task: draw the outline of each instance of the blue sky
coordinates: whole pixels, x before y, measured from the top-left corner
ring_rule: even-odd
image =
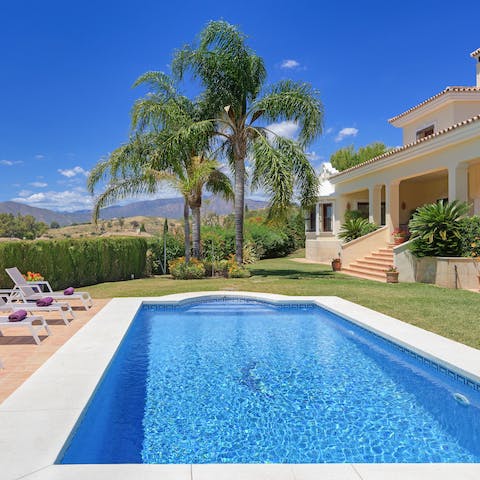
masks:
[[[270,83],[285,78],[308,81],[320,90],[325,109],[325,133],[310,148],[313,162],[318,166],[338,148],[352,144],[358,146],[379,140],[393,147],[402,143],[400,131],[389,125],[386,120],[450,85],[475,85],[475,64],[468,54],[480,46],[478,23],[478,1],[463,1],[458,4],[442,1],[298,1],[293,2],[249,1],[227,2],[210,1],[194,2],[73,0],[69,1],[31,1],[0,2],[0,201],[15,199],[34,206],[63,210],[87,209],[91,201],[85,190],[85,180],[89,169],[101,158],[127,140],[129,131],[129,113],[132,103],[143,92],[131,90],[132,81],[147,70],[168,70],[173,50],[192,40],[210,19],[223,19],[238,25],[249,37],[249,45],[266,60]],[[295,133],[291,124],[277,127],[289,134]]]

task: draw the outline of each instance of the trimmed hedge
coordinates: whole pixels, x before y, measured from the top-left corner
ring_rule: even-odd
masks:
[[[141,238],[116,237],[92,239],[73,239],[6,242],[0,243],[0,285],[4,288],[10,288],[13,283],[5,272],[5,268],[16,266],[24,274],[28,271],[41,273],[44,278],[49,281],[53,289],[63,289],[69,286],[80,287],[110,281],[117,281],[130,279],[132,274],[137,278],[144,277],[147,245],[146,241]]]

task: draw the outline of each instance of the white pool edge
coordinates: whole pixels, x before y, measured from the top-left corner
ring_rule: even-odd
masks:
[[[480,478],[480,464],[323,464],[299,465],[58,465],[54,463],[114,354],[142,303],[175,303],[197,298],[220,297],[245,297],[277,303],[314,303],[355,323],[475,381],[480,383],[480,351],[337,297],[293,296],[247,292],[216,291],[178,294],[152,298],[114,298],[99,312],[22,385],[0,405],[0,469],[2,480],[25,478],[31,480],[91,478],[120,480],[124,478],[201,479],[213,478],[232,479],[296,479],[331,478],[372,480],[385,478],[440,479],[444,478],[467,479]]]

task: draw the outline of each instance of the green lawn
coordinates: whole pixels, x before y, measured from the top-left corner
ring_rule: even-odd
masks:
[[[461,342],[480,349],[480,295],[473,292],[446,289],[424,284],[387,284],[355,278],[332,272],[329,266],[302,264],[294,261],[289,257],[280,259],[262,260],[249,267],[253,277],[245,279],[227,279],[221,278],[198,280],[174,280],[167,276],[121,282],[99,284],[86,288],[95,298],[104,298],[128,296],[156,296],[193,291],[236,290],[296,295],[335,295]],[[296,256],[303,256],[303,252],[297,252]]]

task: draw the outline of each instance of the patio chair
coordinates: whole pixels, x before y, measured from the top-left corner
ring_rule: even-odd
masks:
[[[34,339],[37,344],[41,343],[40,339],[38,336],[37,332],[44,328],[48,336],[51,335],[51,331],[43,316],[33,315],[32,316],[28,316],[24,319],[20,321],[13,322],[9,320],[8,316],[0,316],[0,336],[4,336],[2,330],[6,328],[16,328],[27,327]],[[40,322],[40,325],[34,325],[34,322]]]
[[[46,306],[39,306],[35,303],[26,301],[21,291],[17,291],[13,290],[9,296],[6,296],[0,292],[0,312],[13,312],[22,309],[30,313],[33,312],[59,312],[65,325],[69,326],[70,322],[67,314],[71,315],[71,319],[76,318],[70,305],[66,302],[54,302],[50,305]]]
[[[86,310],[93,306],[93,300],[88,292],[75,292],[70,295],[66,295],[62,292],[54,292],[48,281],[41,281],[27,282],[17,267],[15,267],[5,269],[8,274],[15,284],[14,291],[21,291],[24,298],[28,301],[32,301],[37,300],[48,295],[56,300],[61,300],[66,301],[75,299],[81,301],[85,309]],[[46,292],[42,291],[42,286],[47,288]]]

